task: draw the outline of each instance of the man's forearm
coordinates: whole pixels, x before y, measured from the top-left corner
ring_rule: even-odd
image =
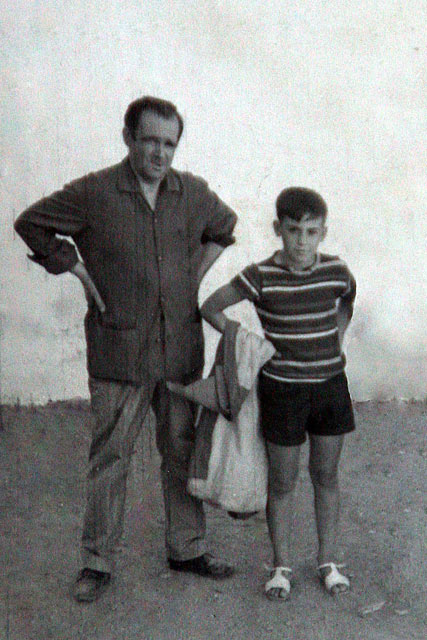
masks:
[[[224,250],[224,247],[220,245],[213,242],[207,242],[203,247],[203,252],[202,257],[199,268],[197,274],[197,282],[198,286],[199,286],[204,276],[210,268],[218,258]]]
[[[104,313],[106,308],[104,303],[98,291],[83,262],[79,261],[70,269],[70,272],[76,276],[81,282],[84,288],[86,298],[89,304],[93,299],[101,313]]]
[[[19,215],[14,224],[14,228],[34,254],[31,259],[45,268],[49,273],[58,274],[68,271],[78,262],[78,256],[74,245],[66,239],[57,237],[57,234],[61,236],[73,236],[82,230],[86,223],[82,194],[83,189],[81,180],[71,184],[67,185],[61,190],[36,202]]]

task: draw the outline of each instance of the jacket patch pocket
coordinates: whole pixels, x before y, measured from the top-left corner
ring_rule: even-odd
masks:
[[[116,327],[99,323],[95,316],[88,314],[85,320],[85,329],[87,345],[87,362],[89,374],[96,378],[135,382],[138,381],[139,339],[139,333],[137,328]]]

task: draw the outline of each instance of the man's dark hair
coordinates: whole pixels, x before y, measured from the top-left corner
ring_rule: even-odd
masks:
[[[299,222],[304,215],[308,214],[314,218],[321,217],[324,221],[327,216],[327,205],[321,196],[316,192],[310,189],[302,187],[291,187],[281,191],[276,201],[276,208],[277,216],[280,222],[286,216],[294,220]]]
[[[138,126],[141,115],[143,111],[152,111],[166,119],[170,119],[176,117],[179,125],[178,140],[180,139],[184,127],[183,118],[179,113],[175,105],[171,102],[150,96],[145,96],[130,103],[126,111],[124,118],[125,125],[131,133],[132,137],[135,138],[136,130]]]

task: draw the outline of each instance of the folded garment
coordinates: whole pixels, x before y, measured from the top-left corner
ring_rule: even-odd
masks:
[[[197,414],[195,444],[189,470],[188,491],[194,496],[232,512],[235,517],[264,509],[266,504],[267,486],[267,459],[264,441],[259,430],[259,416],[257,390],[257,380],[259,371],[275,352],[273,345],[265,339],[245,329],[240,324],[229,320],[217,350],[214,364],[208,378],[198,381],[186,387],[186,396],[202,405]]]

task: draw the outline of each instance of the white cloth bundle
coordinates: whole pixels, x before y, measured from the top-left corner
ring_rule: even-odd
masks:
[[[192,495],[229,511],[241,514],[259,511],[266,507],[268,465],[265,445],[259,429],[259,412],[257,392],[257,379],[260,369],[272,356],[275,350],[272,344],[263,338],[230,321],[217,351],[217,356],[211,377],[196,383],[195,401],[212,408],[212,393],[215,389],[219,413],[206,408],[200,408],[196,425],[196,440],[187,489]]]

